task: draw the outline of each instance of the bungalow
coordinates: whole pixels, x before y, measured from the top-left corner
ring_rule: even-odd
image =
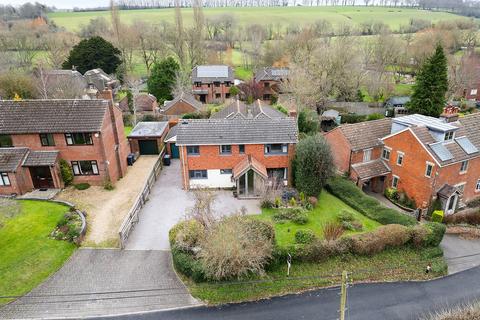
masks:
[[[275,181],[287,185],[291,183],[291,161],[294,155],[298,136],[296,121],[294,118],[286,117],[272,119],[268,118],[244,119],[239,117],[231,119],[212,119],[182,120],[176,127],[176,144],[179,148],[182,173],[183,188],[187,189],[199,187],[216,188],[235,188],[239,197],[259,197],[266,184]]]
[[[473,114],[460,118],[450,117],[439,119],[416,114],[393,119],[385,119],[338,127],[325,135],[331,146],[337,168],[340,172],[345,172],[360,186],[368,188],[376,192],[382,192],[387,187],[394,188],[406,193],[419,207],[424,209],[430,206],[434,200],[439,199],[443,209],[448,214],[454,213],[457,208],[480,196],[480,114]]]
[[[126,171],[126,158],[129,150],[124,133],[121,111],[112,104],[111,100],[95,100],[57,99],[55,100],[40,100],[0,101],[0,183],[0,194],[5,195],[25,193],[33,189],[60,188],[64,186],[61,178],[59,163],[60,159],[66,160],[70,166],[74,177],[74,183],[86,182],[95,185],[100,185],[107,180],[114,182],[123,177]]]
[[[282,88],[281,87],[284,81],[288,81],[289,69],[284,67],[266,67],[260,69],[255,72],[254,79],[256,83],[259,83],[262,89],[262,94],[263,100],[267,101],[271,101],[272,97],[277,95],[281,92]]]
[[[195,67],[192,71],[192,86],[193,84],[192,92],[197,100],[201,101],[203,103],[224,102],[225,100],[230,98],[230,88],[234,83],[234,73],[232,68],[226,65],[202,65]]]

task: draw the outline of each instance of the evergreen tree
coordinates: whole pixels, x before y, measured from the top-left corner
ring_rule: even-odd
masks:
[[[176,75],[180,69],[179,64],[171,57],[167,58],[158,63],[155,63],[151,71],[151,74],[147,82],[148,89],[149,93],[153,94],[158,100],[159,104],[163,104],[164,101],[173,99],[172,93],[172,89],[175,83]]]
[[[82,73],[82,74],[91,69],[100,68],[108,74],[112,74],[116,72],[117,68],[121,63],[120,57],[121,52],[109,42],[101,37],[97,36],[83,40],[73,47],[67,59],[62,65],[63,69],[71,69],[74,65],[78,71]]]
[[[430,116],[437,117],[442,113],[446,102],[445,96],[448,88],[447,61],[443,48],[439,43],[433,55],[427,59],[418,73],[414,87],[412,98],[407,107],[411,113],[417,113]]]

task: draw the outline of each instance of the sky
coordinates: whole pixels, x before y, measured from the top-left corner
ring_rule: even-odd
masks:
[[[71,9],[74,7],[88,8],[95,7],[101,7],[109,5],[109,0],[38,0],[36,1],[49,6],[54,6],[59,9]],[[20,5],[27,2],[35,2],[35,0],[28,1],[24,0],[0,0],[0,4]]]

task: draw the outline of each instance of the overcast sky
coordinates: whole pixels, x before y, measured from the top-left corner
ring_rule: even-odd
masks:
[[[74,7],[79,7],[84,8],[104,6],[108,6],[110,0],[36,0],[39,2],[46,5],[50,6],[54,6],[60,9],[71,9]],[[28,1],[24,0],[0,0],[0,3],[3,4],[20,5],[27,2],[35,2],[35,0]]]

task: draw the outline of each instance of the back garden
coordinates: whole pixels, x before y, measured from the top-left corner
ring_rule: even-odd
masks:
[[[329,180],[325,190],[316,198],[287,192],[267,203],[262,202],[262,214],[257,216],[235,215],[215,221],[204,217],[209,216],[203,209],[197,210],[192,219],[178,224],[170,232],[170,240],[175,267],[194,297],[212,304],[250,300],[339,284],[342,270],[347,270],[356,282],[430,279],[446,274],[447,270],[439,244],[445,231],[445,225],[431,222],[419,224],[413,218],[381,205],[377,200],[366,195],[352,183],[340,177],[336,177]],[[292,261],[291,274],[287,277],[287,259],[290,254]],[[425,273],[426,265],[431,265],[433,272]]]

